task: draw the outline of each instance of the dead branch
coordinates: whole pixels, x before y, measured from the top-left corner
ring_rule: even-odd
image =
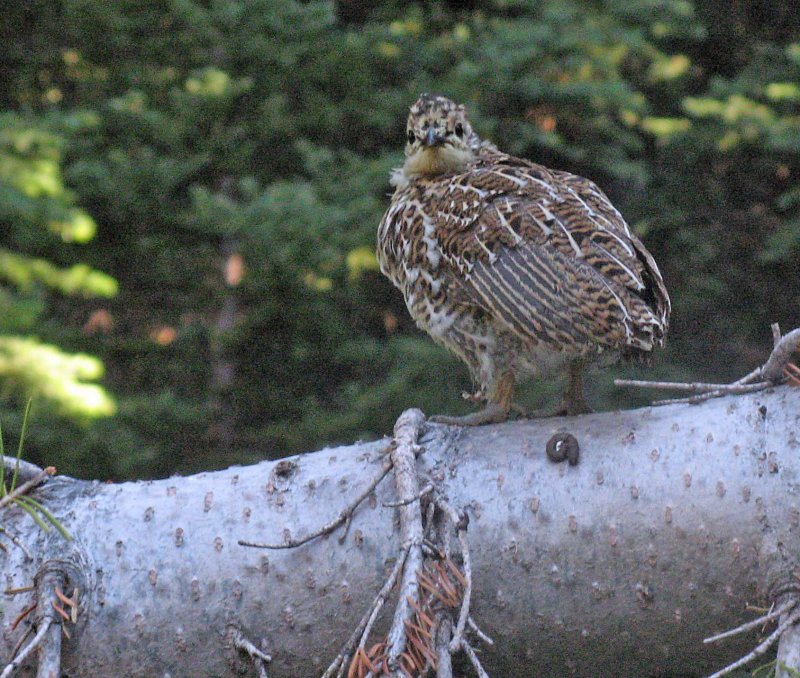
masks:
[[[469,545],[466,532],[469,521],[466,513],[462,518],[445,500],[438,500],[437,504],[447,517],[456,531],[459,541],[464,571],[464,590],[458,620],[452,635],[452,639],[450,643],[450,652],[456,652],[461,648],[464,631],[469,616],[472,587],[472,581],[471,564],[469,552]],[[448,558],[447,563],[451,562]]]
[[[36,602],[28,608],[28,612],[36,608],[38,617],[36,624],[38,630],[34,637],[12,660],[0,674],[0,678],[8,678],[24,663],[33,651],[38,649],[37,678],[49,678],[60,675],[62,623],[58,615],[63,613],[56,602],[60,590],[64,583],[64,575],[56,568],[48,568],[41,571],[37,579],[36,594]],[[66,619],[71,620],[68,613]]]
[[[393,670],[397,669],[399,657],[406,647],[406,624],[411,621],[414,612],[413,605],[419,601],[419,588],[417,572],[422,569],[422,553],[423,531],[421,508],[418,502],[412,500],[419,495],[419,484],[415,465],[416,453],[419,449],[417,442],[420,430],[425,421],[424,413],[417,409],[409,409],[401,414],[394,427],[394,448],[389,452],[394,468],[397,495],[400,502],[412,501],[399,506],[400,522],[400,534],[402,546],[408,553],[403,569],[395,614],[388,636],[388,666]]]
[[[419,500],[434,490],[434,485],[428,484],[415,496],[409,499],[391,502],[384,502],[382,506],[389,508],[397,508]]]
[[[322,678],[331,678],[338,669],[346,669],[348,662],[356,647],[364,647],[370,631],[387,598],[394,587],[403,568],[407,555],[407,550],[403,550],[381,589],[352,633],[347,642],[335,659],[325,672]]]
[[[471,629],[480,640],[484,643],[489,646],[493,646],[494,642],[492,638],[485,634],[475,622],[471,616],[468,619],[468,623]]]
[[[768,381],[774,384],[779,382],[782,379],[784,371],[792,356],[800,347],[800,328],[797,328],[780,338],[775,345],[772,352],[767,361],[764,365],[753,373],[744,378],[747,382],[754,381]]]
[[[9,678],[27,659],[32,652],[43,643],[53,622],[52,617],[46,617],[43,621],[34,637],[17,655],[5,668],[0,674],[0,678]]]
[[[730,389],[734,386],[730,384],[695,382],[677,382],[623,379],[615,379],[614,385],[624,387],[635,387],[694,392],[701,393],[720,390]],[[771,384],[767,382],[761,382],[759,385],[762,389]],[[751,392],[748,390],[743,391],[733,391],[736,392]]]
[[[344,523],[348,526],[353,515],[362,502],[374,491],[392,467],[392,462],[390,458],[386,458],[382,464],[381,470],[359,495],[349,504],[332,520],[313,532],[301,538],[287,540],[282,543],[264,543],[239,540],[238,544],[242,546],[266,549],[291,549],[296,548],[317,538],[331,533],[340,525]]]
[[[44,481],[47,477],[54,475],[56,471],[55,467],[51,466],[38,472],[35,476],[24,482],[0,500],[0,508],[12,503],[13,501]]]
[[[685,398],[659,400],[652,402],[653,406],[684,403],[697,404],[709,399],[725,395],[755,392],[781,383],[787,379],[793,382],[798,381],[793,375],[798,368],[791,363],[792,356],[800,346],[800,327],[781,337],[778,325],[773,323],[772,329],[774,341],[774,347],[766,363],[745,376],[729,384],[718,384],[699,382],[689,383],[618,379],[613,383],[617,386],[689,391],[698,394]]]
[[[453,678],[450,647],[452,623],[448,616],[443,614],[439,618],[437,626],[436,639],[437,667],[436,678]]]
[[[248,654],[253,662],[258,674],[258,678],[268,678],[267,666],[272,660],[271,656],[258,648],[237,629],[233,639],[234,646]]]
[[[778,642],[778,649],[776,661],[776,665],[775,678],[789,678],[792,676],[797,676],[800,671],[800,625],[794,624],[787,627]]]
[[[772,610],[758,618],[745,623],[737,627],[724,632],[704,639],[704,643],[708,644],[716,642],[764,625],[770,621],[779,617],[794,608],[797,604],[797,600],[789,600],[777,608]]]
[[[489,677],[482,665],[474,649],[466,640],[463,640],[461,645],[469,658],[479,678],[489,678]]]
[[[698,404],[712,398],[720,397],[724,395],[738,395],[756,392],[775,385],[770,382],[759,382],[751,384],[731,384],[722,389],[717,389],[692,396],[684,398],[665,399],[653,401],[652,406],[660,406],[674,404]]]
[[[64,624],[74,618],[66,612],[66,619],[63,618],[64,612],[54,599],[59,597],[60,590],[64,583],[64,575],[57,569],[47,569],[42,573],[39,583],[39,602],[47,601],[51,604],[40,605],[42,617],[51,623],[45,623],[47,630],[39,646],[36,678],[50,678],[61,675],[61,651],[62,633],[68,635]],[[77,607],[75,607],[75,615],[77,615]],[[54,616],[60,614],[61,618]]]
[[[767,652],[781,637],[784,632],[800,620],[800,610],[795,610],[788,614],[786,618],[780,622],[777,628],[761,643],[746,655],[719,671],[707,677],[709,678],[720,678],[747,664]]]
[[[28,560],[31,561],[33,560],[33,555],[29,549],[16,535],[12,534],[6,529],[2,526],[0,526],[0,534],[4,535],[16,546],[22,550]]]

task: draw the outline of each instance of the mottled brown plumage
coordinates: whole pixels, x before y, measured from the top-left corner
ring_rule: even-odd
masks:
[[[411,108],[407,128],[406,161],[391,177],[396,189],[378,232],[378,256],[382,270],[402,292],[415,323],[465,362],[481,388],[475,398],[488,401],[485,409],[467,417],[438,419],[471,425],[507,418],[514,383],[527,376],[544,376],[567,369],[571,378],[564,409],[569,414],[585,411],[580,374],[585,363],[611,362],[622,357],[645,357],[665,340],[671,304],[655,261],[604,194],[592,181],[505,154],[472,132],[464,108],[443,97],[424,95]]]

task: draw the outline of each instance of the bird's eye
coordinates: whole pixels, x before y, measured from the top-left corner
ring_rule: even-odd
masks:
[[[463,138],[464,130],[463,126],[460,122],[455,125],[455,133],[459,138]]]
[[[413,144],[415,142],[416,138],[414,133],[411,129],[408,132],[408,142],[409,144]]]

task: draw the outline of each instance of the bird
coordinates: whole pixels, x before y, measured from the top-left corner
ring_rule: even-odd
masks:
[[[406,126],[405,161],[389,177],[395,192],[377,230],[377,256],[382,273],[401,291],[415,324],[466,364],[479,390],[463,396],[484,406],[465,416],[438,415],[429,419],[447,424],[478,425],[505,421],[516,404],[513,399],[514,386],[527,379],[545,379],[566,372],[569,381],[559,415],[575,415],[590,411],[583,392],[583,371],[588,365],[607,365],[623,359],[647,362],[653,349],[664,345],[672,306],[657,263],[602,190],[590,180],[502,152],[472,129],[465,107],[444,96],[425,93],[410,108]]]

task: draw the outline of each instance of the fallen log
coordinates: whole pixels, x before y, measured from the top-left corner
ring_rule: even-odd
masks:
[[[709,645],[702,639],[760,615],[747,606],[767,607],[797,593],[800,558],[800,388],[781,387],[704,402],[471,428],[426,424],[416,465],[421,485],[432,484],[437,494],[469,518],[472,588],[471,617],[495,642],[477,652],[491,676],[700,676],[725,666],[757,645],[759,628]],[[55,515],[75,539],[69,542],[54,530],[47,534],[17,505],[0,508],[0,564],[5,592],[0,601],[0,669],[31,641],[45,624],[62,626],[61,670],[70,676],[257,676],[244,637],[254,650],[270,656],[269,676],[319,676],[329,665],[389,576],[402,552],[397,517],[402,510],[392,482],[385,480],[330,534],[289,549],[254,549],[237,542],[281,542],[300,539],[331,520],[383,470],[388,440],[356,444],[223,471],[142,482],[107,484],[55,476],[29,492]],[[553,435],[570,433],[581,448],[578,465],[554,464],[544,452]],[[55,581],[63,595],[76,598],[76,612],[56,601],[68,617],[49,614]],[[389,629],[393,605],[386,605],[375,629],[377,639]],[[37,652],[31,652],[17,674],[35,676]]]

